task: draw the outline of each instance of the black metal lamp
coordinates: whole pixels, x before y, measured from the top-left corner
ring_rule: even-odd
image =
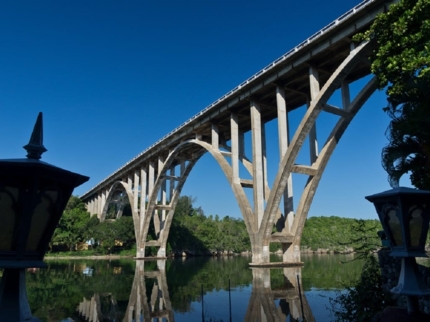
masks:
[[[85,182],[90,178],[51,165],[39,160],[42,153],[46,151],[43,141],[42,113],[39,113],[29,144],[24,147],[28,152],[27,159],[12,159],[0,160],[0,267],[4,269],[3,275],[0,285],[0,322],[7,321],[40,321],[32,317],[27,298],[25,282],[25,268],[34,267],[46,267],[43,258],[63,211],[74,188]]]
[[[402,265],[398,285],[391,290],[391,292],[408,296],[408,312],[413,313],[418,311],[418,302],[415,296],[430,295],[430,290],[423,282],[417,268],[415,257],[427,257],[425,250],[425,245],[427,234],[429,229],[430,211],[430,191],[420,190],[402,187],[398,187],[381,193],[365,197],[368,200],[374,204],[383,228],[392,250],[389,256],[402,257]]]
[[[377,194],[365,197],[365,198],[373,203],[375,207],[384,230],[390,242],[392,250],[390,256],[401,257],[427,257],[425,250],[425,242],[429,226],[430,212],[430,191],[419,190],[403,187],[399,187]]]

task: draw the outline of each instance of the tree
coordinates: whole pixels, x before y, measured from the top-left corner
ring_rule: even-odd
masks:
[[[135,240],[134,231],[133,221],[132,217],[125,216],[127,217],[122,217],[114,221],[109,220],[101,223],[95,227],[94,234],[94,238],[99,242],[101,250],[106,253],[109,252],[110,254],[115,246],[119,245],[130,248],[134,244]]]
[[[429,93],[430,79],[430,0],[400,0],[397,4],[393,4],[387,12],[379,14],[368,31],[355,37],[354,40],[372,39],[375,44],[374,49],[370,56],[371,70],[377,78],[380,90],[385,88],[388,96],[388,106],[384,109],[392,119],[386,133],[390,142],[382,151],[382,161],[384,169],[388,172],[390,184],[394,187],[398,185],[399,178],[405,173],[410,172],[412,184],[421,189],[430,189],[430,133],[429,129],[430,121],[430,97]]]
[[[51,251],[53,246],[65,245],[70,250],[74,250],[77,243],[84,242],[90,239],[94,230],[94,228],[99,222],[96,216],[90,217],[89,213],[86,211],[85,204],[77,196],[72,196],[69,200],[57,227],[51,240],[50,245]]]

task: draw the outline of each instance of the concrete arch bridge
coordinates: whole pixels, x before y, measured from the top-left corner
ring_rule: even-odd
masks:
[[[300,263],[299,247],[305,221],[319,182],[329,159],[344,132],[358,111],[377,88],[375,79],[369,79],[354,98],[350,94],[350,84],[370,74],[370,66],[367,57],[372,44],[366,42],[357,44],[352,41],[353,35],[368,28],[377,14],[386,10],[393,1],[367,0],[361,3],[263,69],[155,143],[80,197],[86,204],[89,212],[104,220],[110,202],[124,196],[130,201],[137,244],[137,258],[144,258],[146,246],[158,246],[158,257],[166,257],[166,245],[174,211],[182,189],[194,166],[204,154],[209,153],[221,168],[237,201],[250,237],[252,249],[252,265],[270,265],[268,245],[272,242],[281,242],[284,250],[283,263]],[[267,175],[267,164],[266,143],[268,139],[278,141],[280,158],[273,183],[269,186]],[[336,116],[337,120],[325,142],[318,144],[316,122],[324,112]],[[297,173],[307,177],[307,182],[301,194],[295,197],[296,207],[293,203],[292,186],[292,173]],[[300,108],[306,110],[297,129],[290,129],[288,119],[290,112]],[[309,163],[299,165],[297,157],[309,137]],[[266,137],[265,125],[270,121],[276,121],[278,137]],[[341,91],[342,106],[334,106],[328,103],[334,92]],[[148,229],[153,223],[158,240],[147,241]],[[250,155],[245,154],[247,143],[251,148]],[[252,139],[245,143],[245,133]],[[245,189],[250,189],[253,193],[246,193]],[[122,212],[119,206],[118,215]]]

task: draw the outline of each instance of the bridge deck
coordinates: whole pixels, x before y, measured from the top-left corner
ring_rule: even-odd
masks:
[[[350,53],[353,35],[366,29],[373,20],[377,13],[384,11],[392,1],[382,0],[366,0],[355,7],[276,60],[190,119],[175,129],[127,163],[83,195],[81,199],[85,200],[89,198],[100,189],[110,185],[115,181],[122,179],[135,167],[161,156],[167,157],[168,153],[182,141],[195,138],[197,134],[203,140],[211,138],[211,124],[218,124],[220,139],[226,141],[230,140],[230,116],[232,112],[237,113],[239,120],[239,130],[243,132],[249,131],[251,124],[249,110],[249,99],[258,101],[261,107],[261,115],[263,124],[277,117],[275,86],[280,85],[285,88],[288,112],[306,104],[309,91],[309,66],[318,66],[320,84],[324,84],[339,65]],[[369,65],[368,61],[362,61],[349,75],[347,81],[352,82],[369,74]],[[199,147],[193,146],[183,152],[189,160],[189,155],[200,152]]]

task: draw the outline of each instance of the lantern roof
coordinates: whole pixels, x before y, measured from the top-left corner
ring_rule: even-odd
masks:
[[[423,196],[427,195],[430,196],[430,191],[426,190],[421,190],[412,188],[404,187],[398,187],[383,192],[368,196],[364,197],[368,200],[372,202],[376,199],[390,197],[399,195],[403,195],[407,194],[408,195]]]

